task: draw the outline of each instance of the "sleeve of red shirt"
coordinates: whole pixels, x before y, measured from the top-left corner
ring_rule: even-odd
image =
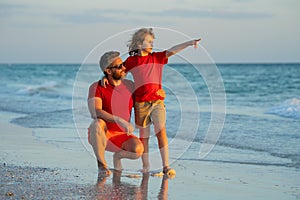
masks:
[[[134,65],[133,60],[135,59],[132,59],[132,56],[130,56],[123,62],[123,66],[124,65],[126,69],[125,70],[126,73],[132,69]]]
[[[100,87],[98,86],[99,82],[96,82],[92,84],[89,89],[88,99],[96,97],[102,98],[102,93]]]
[[[159,64],[167,64],[168,63],[168,59],[166,55],[166,51],[161,51],[163,52],[156,52],[152,53],[156,55],[155,56]]]
[[[166,51],[161,51],[163,52],[154,52],[152,53],[156,60],[158,64],[166,64],[168,63],[168,59],[166,55]],[[127,73],[129,71],[134,67],[136,67],[137,63],[137,59],[134,58],[134,56],[129,56],[123,63],[126,69],[125,72]]]

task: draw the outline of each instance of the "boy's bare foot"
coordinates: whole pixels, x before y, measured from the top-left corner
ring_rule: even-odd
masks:
[[[165,166],[163,169],[163,173],[166,175],[171,176],[175,176],[176,175],[176,171],[170,167],[169,166]]]

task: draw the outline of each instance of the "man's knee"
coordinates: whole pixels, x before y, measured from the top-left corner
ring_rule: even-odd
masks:
[[[92,123],[90,127],[90,130],[92,134],[105,134],[106,130],[107,130],[106,126],[106,122],[104,120],[100,119],[95,119]]]
[[[131,139],[127,141],[124,145],[125,148],[123,149],[134,154],[135,156],[135,158],[139,158],[143,153],[144,151],[144,147],[141,141],[137,138],[131,138]]]
[[[144,152],[144,147],[142,143],[141,142],[139,143],[135,146],[135,151],[134,151],[139,158]]]
[[[106,125],[105,121],[100,119],[95,119],[91,124],[89,128],[89,132],[88,139],[90,144],[94,147],[99,147],[99,145],[102,146],[106,146],[107,141],[106,140]]]
[[[139,139],[133,139],[135,140],[134,143],[132,151],[132,153],[133,151],[136,155],[138,159],[144,152],[144,147],[142,143]]]
[[[94,121],[96,122],[96,123],[99,128],[106,130],[106,122],[102,119],[98,119]]]

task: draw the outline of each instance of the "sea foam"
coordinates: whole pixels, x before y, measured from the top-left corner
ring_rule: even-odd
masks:
[[[26,88],[20,89],[16,92],[17,94],[22,95],[32,95],[40,93],[42,91],[51,91],[59,85],[54,81],[50,81],[48,82],[43,83],[45,84],[34,86],[27,86]]]
[[[280,104],[276,106],[270,108],[264,113],[269,114],[277,115],[279,116],[291,118],[300,119],[300,100],[296,98],[292,98],[294,99],[290,99],[286,100]]]

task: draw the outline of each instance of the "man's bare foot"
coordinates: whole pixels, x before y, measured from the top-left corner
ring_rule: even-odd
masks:
[[[116,152],[115,154],[114,152],[113,159],[114,169],[120,171],[122,170],[122,166],[120,156],[119,157],[120,152]]]

